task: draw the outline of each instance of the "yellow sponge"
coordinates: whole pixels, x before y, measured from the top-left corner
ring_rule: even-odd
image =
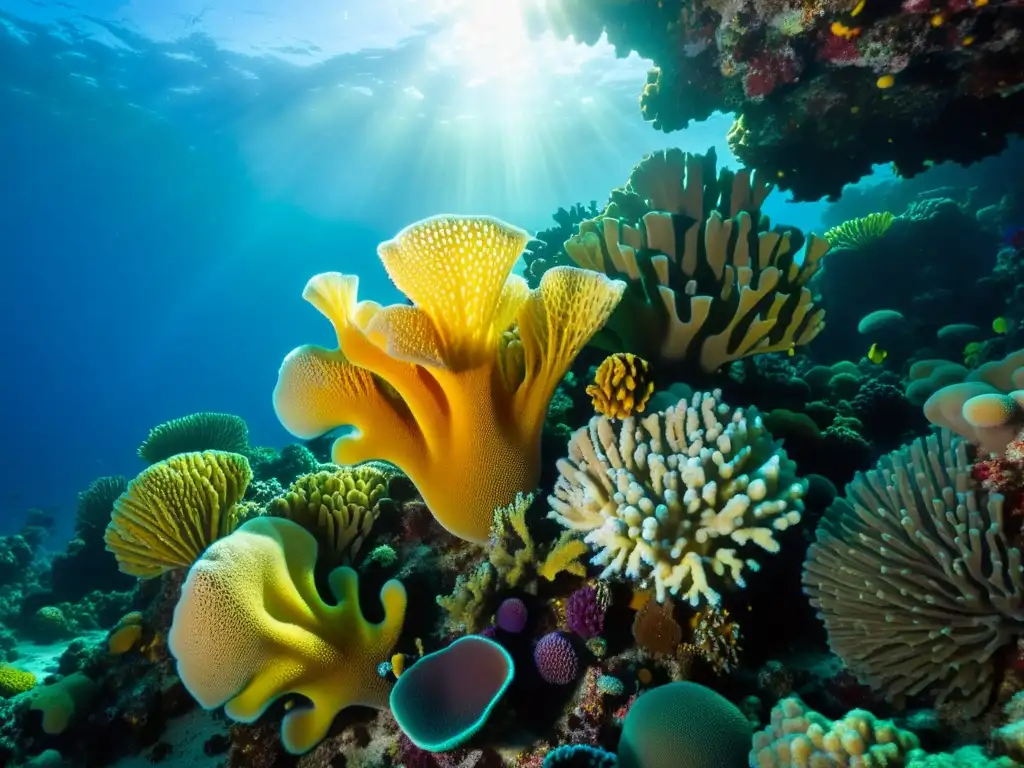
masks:
[[[310,702],[291,709],[282,722],[282,743],[293,754],[305,753],[325,737],[336,714],[350,705],[387,708],[388,684],[376,673],[378,663],[389,658],[403,626],[407,595],[400,581],[387,581],[380,593],[385,618],[377,625],[366,620],[360,607],[357,572],[344,566],[331,572],[327,581],[337,604],[329,605],[318,595],[313,576],[317,553],[316,539],[301,526],[284,518],[260,517],[247,522],[230,535],[214,543],[190,569],[167,641],[183,683],[204,708],[212,709],[224,704],[226,715],[243,722],[254,722],[279,696],[298,693]]]

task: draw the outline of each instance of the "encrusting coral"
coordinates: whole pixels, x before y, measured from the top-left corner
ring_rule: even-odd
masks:
[[[353,562],[381,512],[382,505],[388,506],[388,477],[372,463],[355,467],[346,467],[333,472],[320,472],[302,476],[295,481],[285,496],[274,500],[270,509],[271,514],[289,519],[301,525],[316,537],[321,546],[320,559],[332,566]]]
[[[1003,496],[985,494],[972,479],[965,443],[944,429],[940,435],[918,440],[882,459],[875,470],[858,474],[822,520],[804,566],[803,585],[827,629],[831,648],[861,680],[891,699],[922,694],[933,694],[937,705],[954,702],[967,716],[974,716],[988,706],[996,681],[996,665],[1000,650],[1010,646],[1024,624],[1024,585],[1020,551],[1010,546],[1003,529]]]
[[[212,450],[243,453],[249,450],[248,427],[244,420],[235,415],[215,412],[201,412],[178,418],[160,424],[153,428],[138,450],[139,457],[152,464],[166,459],[176,454]]]
[[[741,587],[745,585],[743,570],[758,570],[757,561],[739,556],[736,549],[751,543],[772,554],[780,548],[773,534],[800,522],[806,483],[795,479],[795,465],[769,435],[756,409],[731,409],[721,401],[721,392],[694,394],[693,399],[640,419],[630,418],[618,423],[598,415],[569,441],[569,457],[558,461],[559,476],[552,496],[550,517],[577,533],[597,552],[591,562],[605,567],[600,578],[623,577],[639,582],[640,588],[654,588],[658,602],[678,593],[696,607],[702,600],[717,606],[721,597],[708,580],[711,575]]]
[[[317,540],[299,525],[283,518],[262,517],[249,520],[229,536],[216,542],[189,571],[167,640],[183,683],[202,706],[209,709],[224,705],[229,717],[247,723],[257,720],[276,699],[290,693],[302,694],[311,704],[292,707],[282,721],[282,744],[293,754],[305,753],[325,737],[338,711],[356,705],[385,709],[388,705],[388,685],[375,670],[380,660],[389,658],[403,626],[407,601],[405,587],[395,579],[385,583],[380,593],[384,619],[377,625],[366,620],[360,606],[357,572],[344,566],[330,572],[328,581],[335,604],[327,604],[318,594],[313,574],[317,556]]]
[[[810,342],[823,328],[824,310],[817,306],[807,285],[828,249],[827,241],[810,236],[801,264],[795,260],[803,238],[795,231],[767,231],[758,212],[771,187],[745,171],[716,173],[716,154],[696,155],[675,149],[649,154],[634,169],[625,188],[612,192],[612,200],[600,217],[580,223],[577,234],[565,242],[565,250],[577,265],[626,280],[629,286],[617,310],[596,342],[611,349],[630,351],[653,360],[686,361],[709,373],[748,355],[787,350]]]
[[[248,460],[240,454],[217,451],[178,454],[148,467],[129,484],[128,488],[116,502],[105,536],[106,548],[114,554],[122,572],[142,578],[152,578],[174,568],[188,568],[212,542],[234,531],[239,522],[236,506],[243,496],[252,476]]]
[[[573,359],[613,311],[626,286],[595,272],[563,266],[547,271],[536,290],[530,291],[524,279],[509,273],[529,239],[529,234],[493,218],[443,215],[412,224],[377,250],[392,281],[415,304],[387,306],[356,300],[358,277],[326,272],[311,279],[302,295],[331,321],[337,334],[338,350],[306,345],[293,350],[282,363],[273,403],[283,425],[297,437],[312,439],[344,423],[358,430],[334,443],[333,459],[347,466],[375,458],[390,461],[406,472],[441,525],[459,538],[478,543],[487,542],[494,510],[535,487],[539,476],[539,443],[548,403]]]

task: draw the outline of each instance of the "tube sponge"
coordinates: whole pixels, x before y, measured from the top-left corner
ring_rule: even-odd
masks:
[[[227,537],[214,543],[188,572],[167,641],[184,685],[203,707],[210,710],[224,704],[226,715],[243,722],[253,722],[280,696],[299,693],[312,703],[295,707],[283,718],[282,743],[289,752],[298,755],[314,747],[327,733],[336,714],[348,706],[359,705],[382,709],[387,707],[387,684],[376,672],[377,662],[389,657],[403,625],[407,595],[400,581],[388,581],[381,591],[385,619],[379,624],[368,623],[360,609],[357,572],[344,566],[331,571],[327,580],[337,604],[329,605],[317,594],[313,574],[318,549],[315,538],[299,525],[285,519],[264,517],[250,520]]]
[[[417,747],[432,752],[451,750],[468,740],[484,725],[492,710],[513,680],[515,670],[512,658],[502,646],[482,636],[468,635],[457,640],[442,650],[426,655],[402,674],[391,691],[390,702],[396,720],[403,731]]]

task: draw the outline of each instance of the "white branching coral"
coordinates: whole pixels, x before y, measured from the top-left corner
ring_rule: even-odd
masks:
[[[653,587],[659,603],[669,594],[681,595],[696,607],[702,598],[710,605],[718,605],[721,595],[708,583],[711,574],[745,587],[744,570],[757,571],[758,562],[740,555],[737,549],[751,543],[772,554],[780,548],[773,534],[800,522],[806,483],[796,480],[795,465],[772,439],[756,409],[732,409],[720,401],[721,391],[698,393],[657,414],[617,421],[598,416],[571,436],[568,457],[557,462],[560,474],[551,497],[549,517],[580,534],[596,553],[591,562],[605,567],[600,578],[624,577],[638,582],[643,589]]]

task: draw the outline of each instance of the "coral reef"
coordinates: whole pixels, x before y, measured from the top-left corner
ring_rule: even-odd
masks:
[[[176,454],[215,450],[243,454],[249,450],[248,427],[244,420],[231,414],[204,412],[170,420],[153,428],[138,450],[139,457],[151,464],[165,460]]]

